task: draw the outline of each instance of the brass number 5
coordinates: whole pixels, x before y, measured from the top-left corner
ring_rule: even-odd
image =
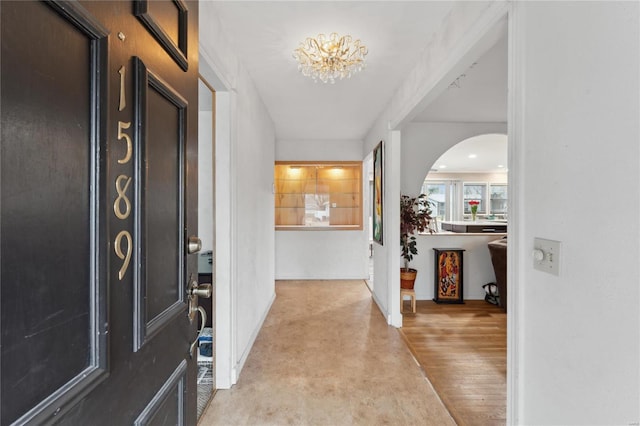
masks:
[[[132,152],[132,145],[131,138],[127,134],[122,131],[123,129],[127,129],[131,126],[131,122],[126,122],[118,121],[118,140],[125,139],[127,145],[127,149],[126,154],[124,158],[118,160],[118,164],[125,164],[129,162],[131,158]]]

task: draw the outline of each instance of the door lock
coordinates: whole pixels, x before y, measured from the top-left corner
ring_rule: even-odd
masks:
[[[196,236],[191,236],[188,238],[187,245],[187,250],[188,254],[193,254],[199,252],[202,248],[202,243],[200,239]]]
[[[212,294],[212,285],[208,283],[204,284],[199,284],[194,287],[191,288],[191,295],[196,295],[194,296],[205,298],[210,298]]]

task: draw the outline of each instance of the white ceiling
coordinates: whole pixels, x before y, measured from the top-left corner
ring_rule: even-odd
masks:
[[[456,173],[483,172],[506,173],[507,169],[507,136],[498,134],[487,134],[473,137],[460,142],[442,155],[431,167],[431,172],[435,171],[445,173]]]
[[[466,71],[460,76],[435,100],[412,121],[424,122],[507,122],[507,116],[507,36],[505,35]]]
[[[215,13],[236,53],[250,74],[275,124],[277,138],[281,140],[361,140],[389,101],[397,88],[415,65],[418,57],[451,8],[453,2],[417,1],[337,1],[213,1],[201,13]],[[507,122],[507,39],[505,35],[456,80],[435,100],[414,118],[414,122]],[[307,37],[329,32],[349,33],[368,47],[367,68],[350,79],[338,81],[334,84],[316,83],[299,73],[291,52]],[[447,165],[443,172],[505,171],[507,162],[506,135],[486,135],[463,142],[446,153],[433,167]],[[472,153],[478,156],[474,159],[467,158]]]
[[[352,2],[306,1],[273,2],[215,1],[201,8],[201,14],[216,13],[230,43],[251,76],[274,122],[278,139],[357,140],[363,139],[370,127],[389,102],[394,92],[413,67],[431,35],[438,30],[440,24],[451,8],[453,2],[417,1],[358,1]],[[366,58],[367,68],[347,80],[337,81],[334,85],[317,83],[299,73],[292,52],[305,38],[331,32],[348,33],[368,47],[369,52]],[[207,20],[201,15],[201,24]]]
[[[507,36],[505,35],[461,76],[422,112],[417,115],[413,122],[507,122]],[[442,155],[431,169],[451,173],[464,172],[507,172],[507,135],[492,134],[474,137],[461,142]],[[469,158],[474,153],[476,158]]]

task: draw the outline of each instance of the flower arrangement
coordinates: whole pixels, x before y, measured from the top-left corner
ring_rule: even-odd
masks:
[[[476,200],[471,200],[467,203],[469,203],[472,216],[472,220],[475,221],[476,219],[477,212],[480,202]]]

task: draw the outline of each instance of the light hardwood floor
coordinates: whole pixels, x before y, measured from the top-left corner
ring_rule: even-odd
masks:
[[[417,314],[404,314],[403,327],[400,331],[412,352],[442,400],[459,426],[475,426],[504,425],[506,420],[506,314],[500,309],[483,301],[469,301],[461,305],[451,305],[437,304],[431,301],[417,301]],[[405,311],[409,302],[405,301]]]

